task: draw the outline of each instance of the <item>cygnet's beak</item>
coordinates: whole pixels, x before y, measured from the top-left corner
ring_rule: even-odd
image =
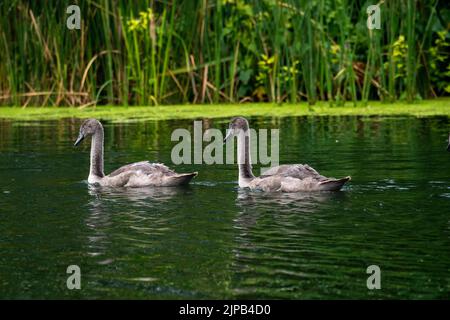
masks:
[[[86,137],[80,132],[78,137],[74,144],[74,146],[76,146]]]
[[[227,129],[227,134],[224,139],[223,142],[225,145],[229,139],[230,140],[233,136],[233,129]]]

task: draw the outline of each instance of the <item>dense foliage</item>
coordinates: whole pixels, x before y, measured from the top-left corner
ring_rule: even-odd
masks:
[[[327,100],[337,104],[347,101],[378,99],[383,101],[412,100],[448,95],[450,91],[450,37],[449,32],[450,10],[444,0],[383,0],[378,3],[381,14],[381,29],[368,30],[366,9],[373,2],[358,0],[215,0],[121,1],[117,0],[75,1],[16,1],[0,1],[0,105],[70,105],[85,106],[99,104],[126,105],[149,105],[179,103],[208,103],[258,101],[287,102]],[[81,30],[69,30],[66,26],[66,8],[75,2],[81,8]]]

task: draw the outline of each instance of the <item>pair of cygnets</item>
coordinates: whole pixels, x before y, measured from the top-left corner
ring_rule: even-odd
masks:
[[[305,164],[282,165],[271,168],[258,178],[253,175],[250,157],[250,133],[248,121],[242,117],[236,117],[231,120],[228,133],[223,142],[225,142],[237,135],[238,138],[239,187],[268,192],[290,192],[313,191],[339,191],[345,183],[350,180],[350,177],[338,179],[324,177],[311,167]],[[102,124],[96,119],[86,119],[81,126],[78,138],[75,143],[75,147],[86,137],[92,136],[90,159],[90,171],[88,179],[89,183],[113,187],[160,187],[175,186],[187,184],[196,176],[198,172],[188,173],[177,173],[163,164],[144,161],[134,163],[123,166],[108,175],[104,175],[103,166],[104,133]]]

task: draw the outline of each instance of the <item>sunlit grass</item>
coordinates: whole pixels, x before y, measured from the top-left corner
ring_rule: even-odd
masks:
[[[420,117],[431,116],[450,116],[450,99],[439,99],[437,100],[428,100],[415,104],[398,103],[392,104],[385,104],[378,102],[370,102],[366,105],[358,102],[355,108],[350,102],[342,106],[330,108],[327,102],[319,102],[314,106],[310,106],[306,103],[277,105],[272,103],[246,104],[190,105],[125,107],[107,106],[81,109],[69,107],[52,107],[28,108],[0,107],[0,118],[18,120],[48,120],[66,118],[84,118],[93,117],[106,120],[120,121],[133,121],[179,119],[214,118],[225,118],[239,115],[244,116],[265,116],[276,117],[299,116],[394,116],[408,115]]]

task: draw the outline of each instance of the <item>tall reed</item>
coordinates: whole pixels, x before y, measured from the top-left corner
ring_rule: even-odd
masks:
[[[319,100],[327,100],[332,105],[352,101],[377,99],[391,101],[404,98],[409,101],[446,93],[438,90],[430,74],[429,52],[438,31],[446,28],[438,18],[438,14],[443,5],[437,0],[381,0],[378,4],[381,11],[381,30],[368,30],[366,26],[366,8],[373,3],[368,0],[161,0],[95,0],[79,1],[82,22],[80,30],[69,30],[64,26],[67,18],[66,8],[73,3],[69,0],[37,2],[19,1],[0,1],[0,105],[34,106],[47,105],[69,105],[85,107],[99,104],[122,105],[148,105],[182,103],[205,103],[267,101],[279,103],[305,100],[312,104]],[[415,81],[420,77],[426,81]]]

